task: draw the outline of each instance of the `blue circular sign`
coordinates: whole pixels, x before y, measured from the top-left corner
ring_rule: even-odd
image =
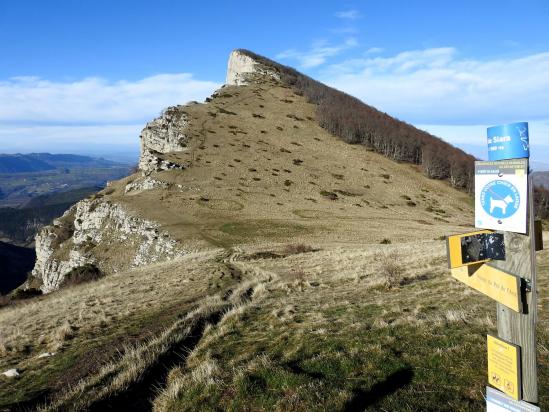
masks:
[[[495,218],[501,219],[504,218],[508,218],[517,212],[520,204],[520,196],[516,187],[508,181],[502,180],[494,180],[485,185],[482,189],[480,197],[481,204],[486,213]]]

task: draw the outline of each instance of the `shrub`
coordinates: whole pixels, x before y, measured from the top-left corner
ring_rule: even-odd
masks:
[[[60,286],[63,287],[72,286],[97,280],[104,276],[102,273],[95,265],[91,264],[85,264],[85,265],[77,267],[68,272],[65,276]]]
[[[230,111],[227,110],[223,108],[219,107],[217,107],[219,113],[230,115],[237,115],[237,113]]]
[[[4,306],[6,306],[10,303],[11,297],[8,295],[0,295],[0,308]],[[0,355],[1,353],[1,348],[0,350]]]
[[[25,289],[21,288],[18,288],[11,293],[11,299],[14,300],[23,300],[33,298],[42,295],[42,291],[38,289],[32,288]]]
[[[336,200],[338,199],[338,195],[336,193],[328,191],[323,190],[319,192],[321,193],[320,194],[325,197],[331,200]]]
[[[541,186],[539,187],[535,187],[534,192],[534,205],[536,217],[543,219],[549,219],[549,190]]]
[[[317,249],[311,246],[302,243],[299,243],[295,244],[290,244],[285,247],[283,251],[284,255],[291,255],[305,253],[318,251],[320,249]]]
[[[385,238],[379,243],[382,244],[390,244],[392,243],[390,239]]]
[[[388,253],[380,253],[375,256],[375,260],[380,263],[380,272],[379,272],[382,277],[384,286],[389,289],[395,286],[399,285],[402,280],[402,276],[404,272],[404,268],[400,262],[400,257],[397,252],[393,251]]]

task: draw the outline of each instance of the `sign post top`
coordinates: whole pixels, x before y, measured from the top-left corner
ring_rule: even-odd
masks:
[[[529,158],[529,147],[528,122],[518,122],[509,124],[494,126],[487,129],[488,159],[492,161],[499,160],[525,158]]]

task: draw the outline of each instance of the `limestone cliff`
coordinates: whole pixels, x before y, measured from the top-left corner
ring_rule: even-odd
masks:
[[[245,85],[249,83],[251,78],[254,74],[271,77],[280,80],[280,76],[271,69],[268,68],[259,61],[250,56],[249,53],[245,53],[239,50],[234,50],[230,55],[227,68],[226,83],[228,85]]]
[[[108,201],[87,199],[76,204],[52,225],[44,228],[36,237],[36,245],[37,259],[32,275],[41,280],[43,292],[48,293],[58,288],[68,272],[74,268],[89,263],[95,264],[102,272],[107,274],[131,267],[139,266],[184,255],[185,251],[168,234],[160,229],[158,224],[135,215],[121,205]]]
[[[174,163],[162,158],[160,155],[166,153],[173,152],[186,151],[189,141],[186,131],[189,124],[188,118],[182,109],[184,106],[174,106],[164,110],[161,116],[148,123],[141,133],[141,154],[139,162],[139,168],[144,174],[156,171],[174,169],[181,169],[186,166]]]

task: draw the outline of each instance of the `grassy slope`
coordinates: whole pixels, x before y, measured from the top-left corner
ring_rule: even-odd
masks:
[[[108,197],[162,224],[177,238],[194,246],[201,237],[208,244],[227,246],[263,242],[285,242],[296,238],[315,243],[379,242],[386,237],[394,241],[439,236],[448,232],[448,228],[438,229],[437,223],[449,223],[452,232],[459,232],[461,223],[472,220],[469,198],[440,181],[426,179],[414,166],[391,161],[360,146],[349,145],[321,129],[314,120],[314,107],[285,87],[267,82],[261,86],[225,87],[208,105],[195,105],[185,108],[191,119],[193,141],[189,151],[165,156],[175,162],[193,161],[189,170],[156,173],[151,177],[172,184],[168,190],[146,191],[124,195],[125,180],[110,187],[117,190]],[[321,193],[336,193],[338,200],[331,200]]]
[[[433,411],[482,410],[484,388],[486,381],[485,334],[495,331],[495,303],[451,279],[446,268],[443,242],[425,242],[418,245],[403,245],[362,248],[354,250],[337,250],[294,256],[281,260],[254,261],[253,266],[278,273],[281,281],[269,288],[268,295],[261,304],[251,307],[239,317],[205,334],[201,343],[190,356],[186,366],[175,370],[167,387],[156,400],[157,410],[276,410],[280,411],[321,410],[364,410]],[[539,345],[540,361],[540,390],[542,410],[549,405],[547,390],[549,378],[547,297],[549,282],[549,251],[539,253],[540,301]],[[401,281],[389,289],[381,286],[388,264],[394,260],[402,267]],[[416,253],[419,249],[428,251],[424,255]]]
[[[0,403],[3,407],[49,393],[56,399],[49,410],[123,408],[149,410],[151,397],[157,410],[355,410],[366,407],[376,410],[482,410],[482,393],[486,380],[484,333],[494,330],[494,303],[451,280],[445,268],[444,245],[439,236],[464,231],[473,218],[469,198],[440,181],[428,180],[411,165],[394,163],[360,146],[351,146],[326,133],[313,121],[314,107],[285,87],[271,82],[260,86],[226,87],[209,104],[185,107],[191,117],[193,142],[189,151],[167,155],[171,161],[193,161],[189,170],[156,173],[151,177],[169,183],[168,189],[124,193],[125,183],[140,178],[136,175],[113,184],[103,198],[123,204],[148,219],[155,220],[186,246],[203,251],[175,261],[115,274],[92,284],[68,289],[19,306],[0,309],[0,371],[16,366],[22,370],[22,378],[10,381],[0,376]],[[547,388],[548,378],[546,300],[541,300],[540,356],[542,388]],[[322,250],[272,259],[257,259],[261,256],[287,255],[284,246],[301,242]],[[546,295],[549,272],[549,255],[542,251],[541,296]],[[36,359],[43,351],[57,351],[52,358]],[[337,193],[337,200],[330,200],[323,192]],[[392,245],[378,244],[388,238]]]

